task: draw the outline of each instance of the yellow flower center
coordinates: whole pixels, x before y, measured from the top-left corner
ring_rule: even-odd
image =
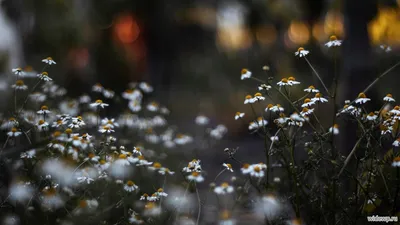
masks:
[[[23,86],[24,84],[23,80],[17,80],[16,83],[17,86]]]
[[[192,172],[192,176],[194,177],[198,177],[199,175],[199,173],[197,172]]]
[[[102,165],[103,165],[107,162],[103,159],[98,162]]]
[[[250,165],[246,163],[246,164],[243,165],[244,170],[245,169],[249,168]]]
[[[50,61],[51,60],[53,60],[52,57],[47,57],[46,59]]]
[[[262,94],[258,92],[253,96],[257,97],[261,97],[262,95]]]
[[[182,134],[177,134],[176,137],[179,138],[183,138],[185,136]]]
[[[375,115],[374,112],[371,112],[367,115],[370,116],[374,116]]]
[[[135,184],[133,181],[129,180],[128,182],[127,180],[127,185],[130,187],[134,186]]]
[[[273,104],[268,104],[267,107],[269,109],[273,107]]]
[[[127,155],[125,154],[120,154],[119,157],[119,159],[126,159],[127,157]]]
[[[14,121],[17,120],[13,117],[10,117],[9,120],[10,121]]]
[[[29,72],[33,71],[33,67],[29,66],[26,66],[24,70],[28,72]],[[19,69],[19,68],[18,67],[18,69]]]
[[[17,133],[17,128],[13,127],[11,130],[11,132],[15,133],[16,131]]]
[[[160,188],[156,191],[159,192],[164,192],[163,188]]]
[[[44,106],[41,106],[41,110],[48,110],[48,107],[46,105],[42,105]]]
[[[303,108],[302,111],[304,113],[308,112],[310,110],[307,108]]]
[[[312,85],[307,88],[309,89],[314,89],[316,88]]]
[[[242,69],[241,72],[241,74],[245,74],[249,71],[246,69]]]
[[[65,133],[68,134],[72,134],[72,129],[69,128],[65,130]]]
[[[48,74],[49,73],[45,72],[40,73],[44,76],[48,76]]]
[[[396,162],[400,162],[400,157],[395,157],[393,161]]]
[[[230,169],[232,169],[232,165],[230,164],[226,164],[226,166]]]
[[[361,92],[360,94],[359,92],[358,98],[366,98],[366,97],[365,93]]]
[[[229,187],[229,184],[226,182],[225,182],[221,184],[221,187],[225,188]]]
[[[261,170],[262,169],[258,166],[255,166],[254,169],[255,172],[260,172]]]
[[[396,110],[400,110],[400,106],[395,106],[394,109]]]
[[[79,140],[79,137],[77,136],[73,136],[73,140]]]
[[[42,125],[46,122],[43,120],[39,120],[38,124],[41,125]]]
[[[96,156],[95,155],[94,153],[89,153],[88,156],[88,158],[92,158]]]
[[[330,41],[334,41],[338,39],[337,38],[335,35],[331,35],[330,37]]]
[[[299,47],[298,50],[298,52],[303,51],[305,49],[303,47]]]
[[[104,103],[103,102],[103,101],[99,99],[94,102],[98,104]]]
[[[56,193],[56,189],[52,187],[48,188],[45,188],[43,191],[44,195],[49,196],[54,196]]]
[[[252,96],[250,95],[246,95],[245,99],[252,99]]]
[[[308,103],[311,102],[311,99],[307,98],[304,100],[304,103]]]
[[[318,92],[315,96],[315,98],[321,98],[321,94],[319,93]]]
[[[61,134],[61,132],[59,131],[55,131],[53,134],[54,137],[59,137]]]
[[[293,77],[289,77],[288,80],[291,81],[295,81],[295,78]]]
[[[80,200],[79,203],[79,207],[82,208],[86,208],[87,206],[88,205],[86,200]]]
[[[392,98],[393,97],[392,94],[387,94],[386,97],[388,97]]]
[[[222,220],[228,220],[231,216],[230,212],[228,210],[224,210],[221,214],[221,216],[220,216]]]
[[[161,163],[157,162],[155,162],[154,164],[153,162],[153,167],[158,169],[162,167]]]
[[[235,116],[236,114],[236,116],[240,116],[241,113],[240,112],[236,112]]]
[[[334,124],[333,127],[335,128],[339,128],[339,125],[338,124]]]
[[[283,78],[282,80],[281,78],[281,82],[286,83],[288,82],[288,79],[287,78]]]

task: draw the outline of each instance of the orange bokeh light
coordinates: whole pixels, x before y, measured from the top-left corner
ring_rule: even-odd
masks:
[[[289,27],[288,34],[287,32],[289,40],[292,42],[299,45],[304,44],[305,44],[309,41],[310,37],[310,32],[308,27],[304,22],[298,21],[292,21]]]
[[[138,24],[137,22],[131,14],[123,14],[116,17],[114,27],[114,32],[119,41],[120,41],[125,44],[128,44],[133,42],[138,38],[140,33],[140,29]]]

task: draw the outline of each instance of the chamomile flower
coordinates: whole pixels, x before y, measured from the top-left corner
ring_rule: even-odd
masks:
[[[241,169],[241,172],[244,174],[249,174],[250,173],[252,169],[250,164],[245,163],[245,165],[244,163]]]
[[[393,146],[398,147],[400,146],[400,138],[397,138],[392,144]]]
[[[160,199],[158,195],[155,193],[154,193],[146,199],[148,200],[146,201],[154,202],[158,201]]]
[[[314,104],[316,103],[309,98],[306,98],[301,106],[301,107],[305,108],[308,107],[308,108],[312,106],[312,105],[316,105]]]
[[[250,176],[256,177],[260,177],[258,178],[264,177],[264,169],[261,165],[255,164],[257,165],[253,165],[251,166],[252,170],[250,172]]]
[[[147,201],[150,196],[146,193],[144,193],[140,198],[139,200],[143,201]]]
[[[268,104],[265,110],[265,111],[269,111],[268,110],[272,112],[279,112],[277,113],[281,112],[284,112],[284,108],[279,104],[274,105],[270,104]]]
[[[314,111],[314,109],[312,108],[303,108],[301,112],[300,113],[302,117],[307,116],[313,113]]]
[[[385,52],[387,53],[393,50],[392,49],[390,46],[383,44],[381,46],[380,44],[380,49],[381,49]]]
[[[193,140],[193,138],[191,136],[183,134],[177,134],[174,140],[175,143],[179,145],[184,145],[192,142]]]
[[[300,84],[300,82],[298,81],[296,81],[295,77],[290,77],[286,80],[288,80],[288,83],[290,86]]]
[[[100,161],[99,159],[99,164],[97,164],[97,168],[101,171],[107,170],[110,166],[110,163],[103,159],[101,159]]]
[[[22,76],[25,77],[33,78],[34,77],[37,75],[36,71],[34,71],[34,69],[30,66],[26,66],[23,70]]]
[[[100,126],[99,130],[97,130],[101,133],[105,133],[109,134],[115,132],[110,126]]]
[[[169,194],[165,193],[163,188],[159,188],[155,194],[158,196],[167,197],[168,195]]]
[[[107,126],[113,129],[113,128],[118,127],[119,127],[119,125],[115,120],[114,118],[108,119],[107,117],[101,120],[101,124],[104,126]]]
[[[87,104],[91,102],[91,99],[89,95],[85,94],[83,95],[81,95],[78,100],[80,104]]]
[[[387,94],[383,99],[384,101],[389,102],[395,102],[395,100],[392,95],[393,94]]]
[[[271,136],[270,140],[272,141],[270,142],[278,142],[279,141],[279,137],[277,136]]]
[[[395,157],[393,160],[392,166],[395,167],[400,167],[400,157]]]
[[[153,165],[148,167],[148,169],[153,171],[158,170],[160,170],[162,167],[161,163],[157,162],[154,162]]]
[[[322,97],[321,93],[316,93],[314,98],[311,99],[311,101],[315,102],[319,102],[324,103],[329,101],[327,99]]]
[[[259,92],[260,91],[267,91],[271,89],[272,87],[270,85],[262,84],[258,87]]]
[[[376,120],[378,116],[373,112],[371,112],[366,116],[367,120],[372,121]]]
[[[46,105],[44,105],[42,106],[41,107],[39,111],[37,111],[37,114],[44,115],[50,114],[51,112]]]
[[[320,91],[317,89],[312,85],[307,88],[303,90],[305,91],[303,92],[313,93],[317,93]]]
[[[103,103],[103,101],[99,99],[97,100],[93,103],[90,104],[91,107],[97,107],[101,108],[99,107],[103,108],[107,106],[109,106],[109,104],[105,103]]]
[[[144,222],[138,214],[133,211],[132,212],[130,215],[128,221],[129,219],[129,223],[134,224],[143,224]]]
[[[254,102],[262,101],[265,100],[265,96],[264,98],[261,93],[257,92],[254,96],[253,100],[254,98]]]
[[[331,35],[333,36],[330,36],[330,41],[325,44],[325,46],[330,47],[328,48],[333,47],[341,46],[342,42],[342,40],[338,40],[336,36],[335,35]]]
[[[141,155],[136,158],[134,158],[134,161],[136,161],[136,165],[139,166],[148,166],[153,164],[153,162],[150,162],[146,159],[145,158],[143,155]]]
[[[125,154],[119,154],[118,159],[115,161],[113,162],[117,165],[122,166],[129,166],[130,164],[129,159],[128,161],[128,156]]]
[[[237,112],[236,111],[235,118],[234,116],[235,120],[237,120],[244,117],[245,115],[245,113]]]
[[[304,49],[303,47],[299,47],[297,51],[295,52],[295,56],[303,57],[307,55],[308,53],[309,55],[309,51]]]
[[[31,149],[31,150],[21,153],[20,158],[26,159],[30,159],[34,157],[35,157],[36,153],[36,150],[35,149]]]
[[[17,80],[16,83],[11,86],[13,88],[17,90],[27,90],[28,88],[28,86],[24,84],[23,80]]]
[[[11,70],[13,71],[12,72],[16,75],[19,76],[23,76],[24,74],[24,70],[23,72],[22,68],[15,68]]]
[[[173,175],[175,172],[172,171],[168,168],[163,167],[159,169],[158,172],[159,174],[164,175],[166,174]]]
[[[129,109],[133,112],[138,112],[142,109],[141,104],[139,101],[135,100],[131,100],[128,104]]]
[[[39,74],[36,76],[40,78],[39,79],[46,81],[52,81],[52,78],[49,77],[47,72],[43,72]]]
[[[139,187],[136,185],[135,184],[133,181],[129,180],[128,180],[124,186],[124,190],[128,192],[132,192],[136,190],[138,190]]]
[[[13,127],[18,126],[19,123],[18,122],[14,117],[11,117],[7,120],[3,121],[3,123],[1,125],[1,129],[6,130],[11,129]]]
[[[222,183],[221,185],[214,188],[214,192],[219,195],[223,195],[231,193],[234,191],[234,188],[231,186],[226,182]]]
[[[135,89],[129,89],[127,90],[122,93],[122,97],[128,100],[134,100],[141,101],[143,96],[141,92],[139,90]]]
[[[52,57],[48,57],[44,59],[41,61],[49,65],[56,64],[56,63],[53,59]]]
[[[115,92],[109,89],[104,89],[103,92],[102,91],[104,97],[110,99],[114,97],[115,93]]]
[[[14,127],[6,134],[10,137],[17,137],[21,135],[23,133],[19,131],[18,130],[18,129]]]
[[[155,112],[159,110],[159,105],[158,103],[153,101],[154,102],[149,103],[146,108],[147,110],[151,112]]]
[[[187,175],[187,179],[190,181],[193,181],[197,183],[203,182],[204,181],[204,177],[200,174],[202,173],[196,172],[192,172],[188,177]]]
[[[288,79],[286,78],[282,78],[281,81],[280,81],[276,84],[279,86],[288,86],[291,84],[288,83]]]
[[[153,87],[146,82],[143,82],[139,83],[138,87],[145,93],[149,93],[153,92]]]
[[[223,163],[223,167],[227,170],[231,172],[233,172],[232,165],[228,163]]]
[[[355,101],[355,103],[360,104],[364,104],[372,99],[366,97],[365,93],[359,93],[358,97]]]
[[[195,123],[198,125],[207,125],[209,122],[209,118],[204,115],[198,115],[195,119]]]
[[[338,124],[334,124],[333,127],[329,128],[329,132],[335,134],[333,135],[338,135],[339,133],[339,125]]]
[[[37,128],[41,131],[43,130],[47,130],[47,129],[49,125],[45,120],[39,120],[37,124],[36,123]]]
[[[104,88],[100,83],[96,83],[96,84],[92,86],[92,90],[93,92],[102,93],[104,89]]]
[[[185,172],[189,173],[194,172],[201,172],[202,170],[200,163],[202,161],[195,159],[193,159],[193,160],[189,162],[187,167],[184,167],[182,171]]]
[[[87,154],[89,155],[83,160],[88,161],[95,162],[95,163],[99,162],[100,158],[100,156],[98,156],[94,153],[90,152],[92,153]]]
[[[250,72],[250,71],[246,69],[242,69],[241,72],[241,80],[247,79],[251,78],[252,72]]]
[[[254,97],[250,95],[246,95],[245,98],[244,104],[250,104],[255,102],[254,98],[252,98]]]
[[[396,106],[391,110],[389,112],[395,115],[400,115],[400,106]]]
[[[35,102],[39,103],[44,102],[47,98],[48,97],[44,94],[39,92],[35,92],[29,95],[29,99]]]

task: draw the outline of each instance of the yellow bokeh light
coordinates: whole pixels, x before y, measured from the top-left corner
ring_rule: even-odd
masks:
[[[267,45],[272,44],[276,41],[277,37],[277,33],[276,28],[272,25],[267,25],[260,27],[257,29],[256,30],[256,38],[259,43],[263,45]]]
[[[308,27],[304,22],[298,21],[292,21],[289,27],[288,32],[288,37],[290,40],[292,42],[298,45],[302,45],[307,43],[309,41],[310,37],[310,32]]]
[[[228,28],[222,28],[218,29],[217,34],[217,46],[225,50],[234,50],[232,51],[238,50],[245,49],[250,47],[252,43],[252,38],[251,40],[250,32],[246,29],[242,27],[232,27]]]
[[[379,8],[377,17],[369,24],[369,31],[372,43],[375,44],[380,44],[384,43],[386,44],[393,45],[400,44],[400,23],[399,16],[400,18],[400,13],[399,9],[389,8]]]
[[[330,35],[326,33],[325,34],[324,28],[324,24],[321,22],[317,22],[319,23],[315,23],[312,28],[312,32],[313,38],[320,42],[326,41],[327,35]]]
[[[344,37],[343,18],[342,14],[341,14],[337,12],[328,12],[325,18],[324,29],[325,34],[328,35],[335,35],[342,38]]]

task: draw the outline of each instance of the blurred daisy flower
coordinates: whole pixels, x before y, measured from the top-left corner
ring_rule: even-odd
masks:
[[[372,99],[366,97],[365,93],[359,93],[358,97],[355,101],[355,103],[360,104],[364,104]]]
[[[381,49],[385,52],[387,53],[393,50],[392,49],[390,46],[383,44],[381,46],[380,44],[380,49]]]
[[[16,83],[11,86],[13,88],[17,90],[27,90],[28,88],[28,86],[24,84],[23,80],[17,80]]]
[[[226,182],[222,183],[221,185],[214,188],[214,192],[219,195],[223,195],[231,193],[234,191],[234,188],[231,186]]]
[[[39,111],[37,111],[37,114],[44,115],[50,114],[51,112],[46,105],[44,105],[42,106],[41,107]]]
[[[46,81],[52,81],[52,78],[49,77],[47,72],[43,72],[37,75],[39,78],[40,79]]]
[[[104,88],[100,83],[96,83],[96,84],[92,86],[92,90],[93,92],[102,93],[104,89]]]
[[[316,93],[314,98],[311,99],[311,101],[315,102],[319,102],[324,103],[329,101],[327,99],[322,97],[321,93]]]
[[[303,90],[306,92],[311,93],[317,93],[320,91],[317,89],[312,85],[307,88]]]
[[[235,118],[234,116],[235,120],[237,120],[244,117],[245,115],[245,113],[237,112],[236,111]]]
[[[309,51],[304,49],[303,47],[299,47],[297,51],[295,52],[295,56],[303,57],[307,55],[308,53],[309,55]]]
[[[329,128],[329,132],[335,134],[333,135],[338,135],[339,133],[339,125],[338,124],[334,124],[333,127]]]
[[[105,103],[103,103],[103,101],[99,99],[95,101],[96,102],[90,104],[91,107],[99,107],[103,108],[107,106],[109,106],[109,104]]]
[[[396,157],[393,159],[392,166],[395,167],[400,167],[400,157]]]
[[[49,65],[56,64],[56,63],[53,59],[52,57],[48,57],[44,59],[41,61]]]
[[[24,74],[23,70],[21,69],[23,68],[14,68],[16,69],[12,69],[12,71],[15,75],[19,76],[23,76]]]
[[[272,87],[270,85],[262,84],[258,87],[259,92],[260,91],[264,91],[262,90],[266,91],[270,90]]]
[[[203,182],[204,181],[204,177],[200,174],[202,173],[196,172],[192,172],[188,177],[187,175],[187,179],[190,181],[193,181],[197,183]]]
[[[246,69],[242,69],[241,72],[241,80],[247,79],[251,78],[252,73],[248,70]]]
[[[21,135],[23,133],[19,131],[18,130],[18,129],[14,127],[6,134],[10,137],[16,137]]]
[[[340,39],[339,41],[335,35],[331,35],[333,36],[330,36],[330,41],[325,44],[325,46],[330,47],[328,48],[332,47],[341,46],[342,42]]]
[[[140,82],[138,86],[143,92],[147,93],[149,93],[153,92],[153,87],[146,82],[142,82],[141,83]]]
[[[209,118],[204,115],[198,115],[195,119],[195,123],[198,125],[207,125],[209,122]]]
[[[227,170],[231,172],[233,172],[232,165],[228,163],[223,163],[223,167]]]
[[[387,94],[383,99],[384,101],[389,102],[395,102],[395,100],[392,95],[393,94]]]
[[[136,190],[138,190],[139,187],[136,185],[135,184],[133,181],[129,180],[128,180],[124,186],[124,190],[128,192],[132,192]]]

